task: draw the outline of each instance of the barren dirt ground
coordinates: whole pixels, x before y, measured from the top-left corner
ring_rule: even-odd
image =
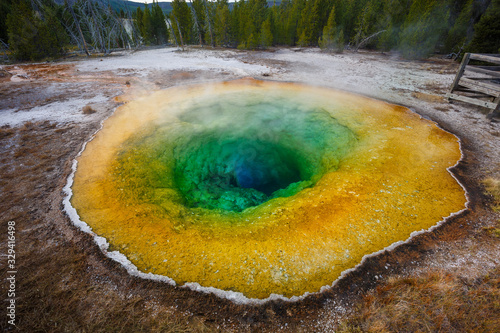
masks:
[[[485,110],[458,102],[451,104],[443,98],[454,77],[458,64],[438,58],[420,62],[410,62],[382,53],[347,53],[331,56],[314,49],[277,49],[269,51],[244,51],[191,48],[184,52],[170,48],[121,53],[102,58],[81,59],[75,58],[49,63],[7,65],[0,67],[0,185],[2,200],[0,205],[1,291],[4,300],[8,287],[6,282],[7,222],[14,221],[16,229],[16,327],[9,325],[4,314],[0,319],[0,328],[7,330],[28,332],[167,331],[206,331],[261,332],[298,331],[331,332],[343,321],[358,312],[366,297],[387,282],[439,273],[458,279],[465,288],[498,270],[500,262],[500,238],[492,230],[499,228],[500,214],[492,209],[493,198],[486,193],[482,181],[487,178],[500,179],[500,119],[486,119]],[[75,228],[62,209],[63,191],[75,157],[108,116],[122,103],[157,90],[179,85],[236,79],[250,76],[258,79],[297,82],[347,90],[409,107],[422,116],[431,119],[460,138],[464,157],[453,172],[467,189],[470,203],[467,211],[450,219],[435,230],[419,235],[393,250],[368,259],[355,271],[348,274],[326,292],[309,296],[298,302],[271,301],[263,305],[238,305],[218,297],[131,276],[117,263],[103,255],[90,236]],[[450,327],[443,324],[443,331],[454,331]]]

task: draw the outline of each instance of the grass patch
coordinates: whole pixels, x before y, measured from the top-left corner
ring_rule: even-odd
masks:
[[[500,326],[500,268],[496,268],[483,278],[475,280],[470,280],[444,273],[434,273],[421,277],[397,279],[392,279],[363,298],[364,299],[356,314],[340,325],[338,332],[495,332]]]
[[[0,140],[3,139],[11,137],[15,132],[15,130],[9,126],[7,125],[8,126],[4,126],[0,127]]]
[[[88,115],[88,114],[92,114],[96,112],[96,110],[94,110],[90,105],[86,105],[88,106],[83,107],[82,111],[84,115],[85,114]]]
[[[494,237],[499,238],[500,238],[500,219],[497,223],[497,224],[495,227],[491,226],[492,227],[487,227],[483,228],[488,234]]]
[[[488,194],[493,198],[493,202],[491,206],[494,211],[500,211],[500,180],[492,178],[487,178],[481,182],[484,186],[487,193]]]
[[[141,296],[122,295],[112,290],[107,286],[98,282],[89,283],[88,267],[89,263],[85,255],[68,243],[64,243],[57,247],[43,251],[36,249],[20,255],[19,275],[23,278],[18,280],[17,319],[17,331],[24,332],[164,332],[168,333],[187,332],[211,332],[215,331],[196,319],[175,315],[167,308],[152,309],[150,303]]]

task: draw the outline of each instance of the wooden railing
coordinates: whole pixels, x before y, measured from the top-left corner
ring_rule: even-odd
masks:
[[[500,112],[500,55],[490,55],[466,53],[463,59],[453,83],[449,91],[446,96],[450,102],[453,99],[484,107],[491,109],[488,115],[489,119]],[[481,61],[485,65],[469,65],[470,60],[476,60]]]

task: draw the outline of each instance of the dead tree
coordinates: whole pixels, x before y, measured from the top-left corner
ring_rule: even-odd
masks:
[[[0,40],[0,55],[1,55],[5,56],[8,61],[9,59],[10,49],[8,44],[6,43],[1,39]]]
[[[174,19],[175,20],[178,31],[181,44],[182,51],[184,51],[184,45],[183,38],[179,23],[176,17],[173,13],[173,11],[171,14]]]
[[[358,43],[355,47],[354,51],[356,52],[361,48],[365,46],[370,40],[376,37],[382,33],[386,31],[387,30],[382,30],[380,31],[375,33],[365,38]]]
[[[174,29],[173,30],[173,25],[171,24],[171,20],[169,19],[168,18],[167,23],[171,31],[174,38],[175,43],[179,48],[180,46],[177,39]]]
[[[94,44],[98,50],[105,54],[109,53],[108,52],[104,40],[104,35],[103,37],[104,29],[102,18],[97,14],[99,14],[94,7],[93,2],[87,0],[87,4],[90,16],[86,16],[89,30],[94,40]]]
[[[72,17],[77,30],[79,34],[79,38],[73,34],[71,27],[66,27],[67,31],[70,31],[72,36],[82,50],[82,46],[87,56],[91,56],[81,28],[81,24],[79,19],[74,11],[73,6],[68,3],[70,2],[66,2],[66,8],[70,13]]]
[[[110,7],[103,6],[91,0],[82,0],[71,5],[67,3],[66,9],[70,12],[73,19],[75,28],[78,31],[79,39],[74,32],[72,34],[73,38],[77,40],[79,45],[82,45],[87,55],[90,54],[86,38],[87,37],[94,51],[109,54],[114,47],[121,45],[126,45],[126,42],[130,40],[127,33],[122,20],[112,11]]]
[[[136,28],[136,24],[133,24],[133,20],[131,12],[129,8],[128,3],[126,0],[121,1],[125,4],[127,19],[130,23],[131,32],[130,37],[131,41],[135,48],[138,48],[140,44],[138,36],[139,36],[139,34]],[[125,31],[126,29],[124,25]]]

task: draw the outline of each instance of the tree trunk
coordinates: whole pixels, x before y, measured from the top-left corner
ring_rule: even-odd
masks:
[[[171,31],[174,38],[175,43],[179,48],[179,45],[175,32],[173,28],[173,26],[170,21],[170,20],[171,19],[167,20],[167,22],[169,26]]]
[[[194,8],[191,0],[189,0],[191,5],[190,7],[191,7],[192,14],[195,20],[195,22],[198,32],[200,46],[203,46],[203,42],[202,39],[200,26],[198,20],[195,9]]]
[[[181,47],[184,52],[184,44],[182,34],[180,28],[179,23],[175,15],[172,12],[172,15],[176,23],[178,30],[181,43]]]
[[[73,18],[78,29],[81,41],[81,43],[87,56],[90,56],[90,53],[87,46],[83,33],[81,29],[80,22],[76,16],[72,6],[67,3],[67,7],[71,14]]]

